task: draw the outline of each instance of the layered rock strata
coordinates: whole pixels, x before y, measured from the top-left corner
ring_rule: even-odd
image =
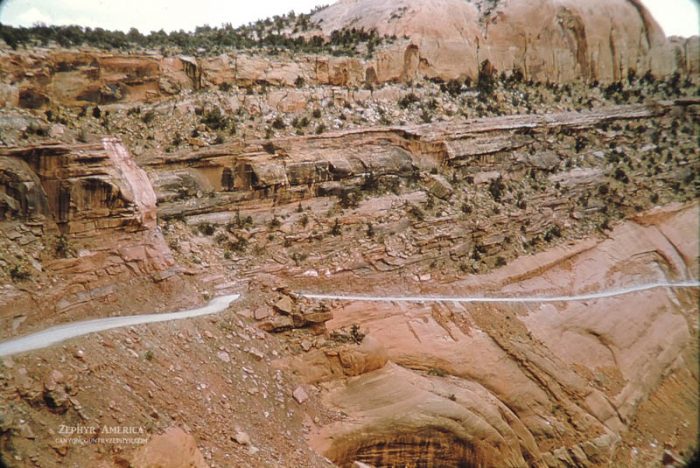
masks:
[[[156,224],[156,197],[146,173],[135,164],[127,150],[117,139],[105,138],[101,143],[72,146],[52,144],[37,146],[0,149],[0,228],[3,251],[9,254],[2,261],[18,284],[4,286],[0,315],[5,336],[40,323],[46,323],[97,310],[103,315],[111,310],[116,311],[128,301],[137,300],[138,283],[144,280],[146,290],[171,292],[168,277],[177,283],[175,263]],[[126,298],[120,293],[133,286],[134,297]]]

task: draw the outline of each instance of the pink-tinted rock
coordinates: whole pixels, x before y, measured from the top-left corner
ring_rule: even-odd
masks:
[[[208,466],[197,446],[194,438],[179,428],[175,427],[167,428],[163,434],[152,437],[147,444],[137,450],[132,459],[132,465],[144,468],[205,468]]]

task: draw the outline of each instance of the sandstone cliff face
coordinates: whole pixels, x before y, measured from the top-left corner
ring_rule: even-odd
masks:
[[[544,152],[534,131],[572,133],[610,121],[633,119],[649,119],[666,114],[670,108],[635,105],[618,107],[583,113],[560,113],[545,117],[528,115],[483,119],[473,122],[431,124],[408,127],[376,128],[338,132],[318,137],[285,138],[267,142],[236,143],[193,152],[189,151],[144,159],[143,163],[151,178],[158,198],[160,215],[170,217],[177,214],[194,215],[232,211],[234,207],[264,201],[276,205],[318,197],[338,196],[365,189],[370,180],[409,180],[419,178],[421,172],[437,167],[450,167],[474,178],[477,184],[488,183],[490,177],[510,173],[514,179],[531,169],[549,172],[560,164],[560,154],[571,149],[574,138],[550,143]],[[564,182],[579,196],[594,188],[600,168],[554,176],[553,183]],[[550,206],[564,218],[570,206],[552,201]],[[440,193],[439,182],[431,181],[432,191],[441,199],[448,193]],[[198,193],[210,193],[211,197],[191,199]],[[530,230],[541,224],[533,221]]]
[[[130,282],[144,280],[146,285],[171,278],[175,273],[173,259],[156,225],[156,196],[144,171],[135,164],[128,152],[118,140],[106,137],[100,144],[72,145],[50,145],[0,149],[0,240],[3,250],[12,251],[12,242],[19,242],[19,249],[4,262],[17,261],[38,276],[34,292],[10,286],[0,309],[3,330],[9,335],[26,329],[16,327],[9,333],[10,321],[19,319],[25,328],[78,315],[95,308],[101,309],[103,314],[112,307],[118,308],[122,300],[131,300],[119,294]]]
[[[109,54],[104,52],[37,49],[30,52],[0,52],[0,106],[39,108],[59,104],[71,106],[139,102],[163,99],[184,91],[213,87],[226,83],[244,87],[264,84],[282,88],[281,100],[300,79],[307,84],[356,87],[392,82],[405,82],[423,78],[458,79],[477,78],[480,64],[487,59],[498,72],[522,71],[526,79],[563,83],[577,80],[609,82],[623,80],[631,70],[640,76],[649,71],[659,78],[676,72],[698,74],[698,38],[667,40],[659,26],[638,0],[597,0],[583,3],[572,0],[509,0],[468,2],[460,0],[398,0],[339,1],[313,16],[325,35],[342,28],[376,29],[380,34],[397,35],[397,41],[376,51],[373,57],[337,57],[287,54],[267,56],[238,51],[211,57]]]
[[[650,70],[653,74],[663,75],[671,73],[676,67],[673,55],[661,29],[641,3],[635,0],[596,1],[584,3],[568,0],[534,2],[523,0],[491,1],[433,0],[429,1],[407,0],[394,1],[354,0],[341,1],[315,14],[313,18],[327,34],[344,27],[375,29],[381,34],[410,37],[410,45],[386,52],[378,61],[376,71],[381,82],[389,77],[408,79],[424,75],[446,78],[476,77],[480,63],[487,59],[498,71],[522,70],[527,78],[544,81],[569,81],[581,78],[592,80],[613,81],[625,77],[630,69],[640,73]]]
[[[659,384],[670,374],[678,373],[678,390],[685,398],[697,391],[697,380],[684,373],[689,359],[694,359],[692,341],[697,295],[692,292],[657,289],[623,297],[582,302],[523,305],[391,304],[352,303],[344,305],[326,325],[332,330],[354,324],[371,331],[375,341],[382,343],[392,364],[331,387],[326,403],[347,413],[349,419],[322,428],[314,442],[318,448],[343,467],[355,460],[381,466],[400,464],[417,456],[438,466],[455,464],[463,459],[475,466],[598,466],[613,458],[621,435],[638,416],[639,406],[659,390]],[[447,294],[487,294],[523,295],[531,293],[549,295],[624,287],[632,277],[638,282],[693,279],[697,274],[697,206],[674,206],[644,215],[616,228],[605,241],[587,241],[520,260],[489,275],[465,279],[440,289]]]
[[[0,53],[0,74],[3,83],[0,92],[0,105],[11,107],[40,108],[52,103],[71,106],[105,104],[120,102],[141,102],[160,97],[176,94],[185,89],[198,89],[199,85],[196,65],[193,68],[193,60],[186,57],[171,57],[127,55],[117,55],[95,52],[34,50],[30,53]]]

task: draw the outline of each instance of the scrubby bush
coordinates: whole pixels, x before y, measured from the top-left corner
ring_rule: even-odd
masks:
[[[503,193],[506,187],[501,176],[500,175],[497,179],[492,179],[489,185],[489,192],[495,201],[500,201]]]
[[[204,112],[202,117],[201,122],[211,129],[214,130],[218,130],[225,129],[228,124],[228,119],[224,116],[219,108],[217,106],[211,110]]]
[[[25,281],[31,278],[31,273],[20,265],[13,265],[9,271],[10,276],[13,281]]]
[[[199,224],[197,227],[200,233],[204,235],[209,236],[213,235],[216,230],[215,225],[214,227],[211,223],[206,222]]]
[[[338,218],[336,218],[332,227],[330,231],[330,234],[334,236],[340,236],[342,233],[342,229],[340,224]]]
[[[156,116],[156,114],[153,110],[149,110],[149,111],[143,114],[141,118],[142,122],[146,124],[148,124],[152,123]]]
[[[410,93],[406,95],[405,95],[399,99],[398,104],[400,108],[404,109],[408,108],[411,104],[419,102],[421,100],[414,93]]]
[[[481,96],[488,96],[492,95],[496,87],[496,77],[497,73],[495,69],[487,59],[480,64],[477,84],[477,88]]]
[[[273,128],[279,130],[284,129],[286,126],[283,119],[279,116],[273,120],[272,125]]]

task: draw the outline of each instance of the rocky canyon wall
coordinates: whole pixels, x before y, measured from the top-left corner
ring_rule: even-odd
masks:
[[[495,4],[494,9],[482,10],[473,4],[457,0],[416,5],[406,0],[396,3],[339,2],[314,16],[326,34],[335,29],[346,27],[377,29],[381,34],[398,35],[397,41],[377,49],[373,57],[337,57],[289,54],[270,56],[239,52],[207,57],[113,54],[103,52],[36,49],[29,52],[0,52],[0,106],[34,108],[62,105],[74,106],[145,102],[163,99],[185,91],[216,87],[225,83],[242,87],[265,85],[291,89],[299,84],[361,87],[393,82],[408,82],[422,78],[476,80],[481,62],[487,61],[499,72],[521,71],[526,79],[544,82],[599,81],[604,83],[626,79],[630,71],[640,76],[648,72],[660,78],[674,73],[697,74],[699,70],[698,37],[668,39],[644,8],[636,3],[621,0],[582,6],[576,2],[542,2],[535,6],[530,2],[512,0]]]
[[[144,171],[137,166],[121,142],[112,138],[104,138],[100,144],[68,145],[53,144],[0,149],[0,247],[3,252],[3,264],[17,283],[4,286],[0,317],[4,337],[39,323],[44,324],[79,316],[89,310],[100,309],[101,313],[116,312],[130,301],[138,300],[139,290],[166,291],[178,281],[174,261],[156,225],[156,196]],[[133,296],[127,297],[121,293],[128,288]],[[22,280],[33,281],[31,286],[22,284]]]

